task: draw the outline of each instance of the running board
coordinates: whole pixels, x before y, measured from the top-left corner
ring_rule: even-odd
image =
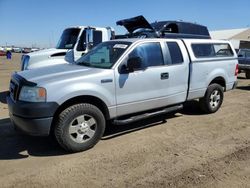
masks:
[[[113,122],[113,124],[118,125],[122,125],[127,124],[141,120],[148,118],[149,118],[163,114],[164,114],[175,111],[181,110],[183,107],[183,105],[181,104],[179,105],[178,105],[166,108],[163,109],[158,111],[147,113],[146,113],[139,115],[133,116],[127,119],[120,120],[116,119]]]

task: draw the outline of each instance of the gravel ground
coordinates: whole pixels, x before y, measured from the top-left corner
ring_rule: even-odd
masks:
[[[250,187],[250,80],[245,79],[243,74],[238,75],[239,83],[238,89],[225,93],[224,103],[217,113],[208,115],[202,114],[199,109],[196,101],[188,102],[183,110],[175,114],[169,114],[123,126],[108,125],[105,135],[101,141],[93,148],[84,152],[73,154],[67,154],[50,138],[29,137],[14,131],[9,119],[5,96],[8,88],[11,72],[20,69],[20,54],[13,54],[13,59],[8,61],[4,57],[0,57],[0,141],[0,187],[129,187],[234,187]]]

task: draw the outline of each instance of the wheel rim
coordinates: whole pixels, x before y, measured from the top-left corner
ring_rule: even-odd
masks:
[[[86,142],[91,139],[94,135],[96,131],[96,121],[92,116],[85,114],[77,117],[71,122],[69,128],[69,132],[70,138],[74,141],[78,143],[82,143]]]
[[[219,91],[217,90],[215,90],[211,93],[210,98],[210,105],[212,109],[217,108],[220,103],[221,99],[221,96]]]

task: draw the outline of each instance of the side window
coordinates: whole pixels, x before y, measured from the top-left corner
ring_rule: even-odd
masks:
[[[239,57],[245,57],[245,53],[247,53],[243,50],[240,50],[238,54]]]
[[[78,43],[77,50],[78,51],[82,51],[86,50],[86,33],[85,29],[82,33]]]
[[[180,49],[178,44],[175,42],[167,42],[167,44],[169,51],[171,59],[171,64],[179,64],[183,62],[183,57]]]
[[[215,56],[215,51],[212,44],[192,44],[192,48],[195,56],[198,58],[213,57]]]
[[[230,46],[228,45],[230,44],[214,44],[214,48],[215,50],[216,56],[232,56],[234,55],[232,50]]]
[[[246,57],[249,58],[250,58],[250,51],[246,51]]]
[[[93,46],[95,46],[100,43],[102,42],[102,31],[94,31],[93,34]]]
[[[233,56],[234,55],[232,50],[229,44],[211,43],[201,43],[197,44],[192,44],[192,49],[194,53],[195,57],[200,58],[211,58],[222,57],[226,57]]]
[[[142,66],[141,68],[151,67],[152,66],[159,66],[164,64],[163,59],[160,43],[146,43],[138,46],[129,54],[129,58],[134,57],[140,57],[142,61]]]

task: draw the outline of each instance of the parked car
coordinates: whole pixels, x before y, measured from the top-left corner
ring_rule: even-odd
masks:
[[[31,48],[22,48],[22,53],[26,54],[31,52]],[[24,54],[22,57],[25,56]]]
[[[223,93],[236,87],[238,68],[237,55],[229,42],[219,40],[191,39],[121,39],[101,43],[81,58],[74,64],[66,64],[19,72],[12,75],[10,86],[10,93],[7,99],[11,119],[14,125],[28,134],[35,135],[45,135],[54,134],[58,143],[66,150],[76,152],[86,150],[94,146],[103,135],[107,121],[117,124],[124,124],[129,123],[160,114],[175,111],[181,109],[184,102],[195,99],[199,99],[202,110],[207,113],[214,113],[220,108],[224,97]],[[230,49],[230,53],[216,54],[221,49]]]
[[[245,72],[245,75],[247,79],[250,79],[250,49],[240,49],[238,53],[239,66],[239,70],[240,72],[243,71]]]
[[[0,50],[0,56],[6,56],[6,51],[2,50]]]
[[[22,52],[22,48],[18,47],[13,47],[13,52],[17,53],[21,53]]]

